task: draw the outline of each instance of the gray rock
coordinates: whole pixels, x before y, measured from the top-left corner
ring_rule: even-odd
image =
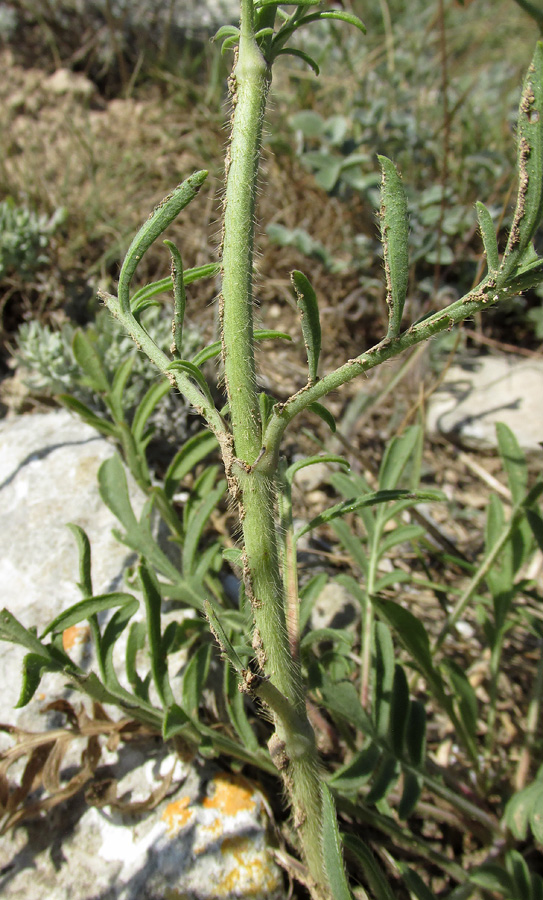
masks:
[[[230,775],[208,765],[202,769],[183,762],[165,747],[144,746],[139,748],[124,747],[107,771],[110,785],[112,774],[118,777],[116,791],[125,807],[120,810],[110,806],[87,808],[80,799],[56,808],[43,817],[11,832],[0,839],[0,894],[6,900],[94,900],[214,900],[219,897],[228,900],[280,900],[285,897],[281,873],[273,858],[268,837],[269,824],[266,799],[257,787],[242,776]],[[144,803],[153,792],[168,787],[167,795],[151,810],[137,811],[137,803]]]
[[[78,578],[78,557],[75,542],[65,524],[74,522],[86,531],[91,541],[92,555],[93,589],[97,595],[121,587],[123,569],[132,558],[129,550],[114,539],[111,529],[119,524],[102,502],[98,492],[97,474],[100,464],[114,452],[113,446],[64,410],[44,414],[36,414],[4,420],[0,424],[0,541],[4,551],[0,563],[0,579],[3,589],[2,603],[27,627],[36,626],[40,632],[58,613],[82,599],[76,585]],[[2,683],[1,717],[4,721],[17,700],[20,688],[19,666],[25,651],[15,645],[1,643],[0,676]],[[35,702],[15,714],[11,714],[9,721],[28,726],[36,715]],[[84,626],[77,626],[65,637],[69,641],[85,644]],[[144,496],[132,482],[133,505],[136,512],[142,509]]]
[[[543,392],[543,362],[512,357],[485,356],[471,359],[454,366],[448,372],[444,382],[432,397],[428,409],[427,424],[430,432],[440,432],[451,436],[467,447],[476,449],[496,446],[495,424],[499,422],[505,423],[514,433],[521,447],[528,451],[540,450],[543,439],[543,417],[541,403]]]
[[[257,788],[241,776],[232,776],[191,760],[184,762],[155,736],[116,745],[114,724],[101,723],[92,753],[99,754],[84,781],[96,806],[87,807],[81,792],[0,836],[0,895],[7,900],[145,900],[201,900],[245,898],[278,900],[284,896],[282,876],[269,849],[267,803]],[[81,599],[77,588],[78,562],[74,541],[64,523],[71,521],[82,526],[89,535],[93,554],[93,586],[96,594],[122,587],[122,573],[131,553],[114,539],[110,530],[118,524],[99,497],[96,474],[101,462],[114,452],[111,445],[64,410],[0,421],[0,538],[4,550],[0,571],[3,593],[2,603],[27,627],[36,626],[39,631],[61,611]],[[55,789],[55,767],[43,769],[46,792],[38,771],[32,800],[53,795],[81,770],[90,754],[89,740],[66,728],[58,712],[54,722],[40,714],[46,703],[62,698],[67,699],[83,724],[90,722],[93,727],[102,714],[85,699],[86,715],[81,714],[81,696],[66,690],[62,676],[45,676],[33,701],[21,710],[12,711],[20,690],[21,647],[1,642],[0,651],[0,721],[47,737],[37,738],[0,732],[0,750],[7,762],[13,743],[53,740],[60,756],[59,776]],[[82,623],[64,631],[64,646],[81,666],[92,667],[88,626]],[[27,756],[21,756],[6,770],[11,789],[20,782]],[[129,484],[134,508],[138,513],[145,499],[135,484]],[[186,662],[177,655],[168,659],[174,671]],[[145,801],[155,792],[154,809],[145,808]],[[118,711],[107,709],[113,723],[121,718]]]

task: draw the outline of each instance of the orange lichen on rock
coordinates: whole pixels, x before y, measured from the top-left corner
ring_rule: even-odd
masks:
[[[279,870],[272,865],[270,856],[264,851],[255,851],[249,838],[240,836],[234,836],[224,840],[221,847],[222,855],[231,861],[232,866],[229,870],[216,885],[216,897],[242,896],[245,898],[265,896],[276,891],[281,885]]]
[[[233,817],[242,811],[252,812],[257,804],[254,798],[254,791],[249,782],[241,776],[237,776],[225,774],[219,774],[213,780],[215,789],[212,797],[206,797],[203,801],[203,807],[209,809],[215,809],[224,815]]]
[[[63,647],[66,652],[73,649],[76,646],[86,643],[90,640],[90,628],[86,625],[74,624],[63,631]]]
[[[185,796],[171,803],[167,806],[162,814],[162,818],[166,823],[167,830],[170,837],[176,836],[178,832],[192,821],[194,817],[194,812],[189,807],[191,801],[189,796]]]

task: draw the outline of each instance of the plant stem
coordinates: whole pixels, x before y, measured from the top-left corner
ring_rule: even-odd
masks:
[[[263,474],[254,467],[261,448],[261,428],[255,374],[252,301],[255,206],[263,120],[271,73],[254,36],[253,0],[242,0],[239,49],[230,83],[233,109],[231,144],[227,155],[220,312],[225,379],[228,394],[235,456],[223,444],[223,455],[231,492],[237,502],[243,534],[244,587],[252,606],[255,626],[253,644],[258,663],[270,680],[269,704],[276,728],[270,747],[271,757],[281,773],[292,803],[295,824],[314,885],[314,897],[328,900],[321,842],[322,797],[315,737],[307,717],[300,661],[291,655],[285,617],[285,598],[280,570],[275,511],[277,462]],[[282,704],[274,703],[274,688],[285,698]],[[259,690],[260,697],[266,699],[265,691]]]

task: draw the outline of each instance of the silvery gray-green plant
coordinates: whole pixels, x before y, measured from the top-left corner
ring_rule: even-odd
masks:
[[[142,681],[134,663],[143,639],[141,627],[131,626],[127,665],[131,691],[120,685],[112,666],[112,645],[135,611],[133,595],[121,593],[93,597],[88,540],[75,528],[81,559],[81,604],[58,617],[39,638],[3,611],[0,635],[28,647],[22,700],[32,696],[44,668],[55,666],[97,699],[117,703],[170,736],[178,733],[270,770],[270,759],[283,779],[307,871],[304,879],[315,900],[348,900],[352,895],[344,870],[333,793],[349,814],[349,797],[341,797],[341,783],[357,784],[380,762],[370,796],[381,798],[401,767],[404,778],[401,815],[408,814],[420,793],[425,724],[419,702],[411,701],[403,667],[395,665],[388,625],[400,633],[431,689],[473,751],[473,735],[449,697],[432,657],[427,635],[399,608],[381,599],[377,562],[394,543],[383,538],[387,521],[418,501],[440,495],[396,486],[416,441],[415,431],[389,447],[383,463],[377,492],[353,483],[355,494],[320,516],[316,524],[363,511],[372,547],[367,563],[367,586],[363,598],[367,652],[362,675],[362,703],[348,677],[340,636],[330,664],[336,679],[321,684],[322,703],[372,739],[355,767],[338,772],[328,786],[322,776],[314,732],[308,717],[303,662],[314,639],[299,641],[318,584],[298,588],[292,514],[292,483],[300,467],[322,459],[345,464],[330,454],[287,466],[280,453],[284,432],[300,413],[310,410],[334,427],[332,416],[319,401],[345,383],[486,308],[542,281],[543,265],[531,243],[543,212],[543,44],[538,44],[524,83],[518,118],[518,198],[507,246],[500,256],[490,213],[481,202],[476,206],[489,270],[481,282],[464,297],[402,330],[408,279],[407,206],[401,178],[392,161],[381,155],[381,226],[389,316],[388,332],[378,344],[326,374],[319,373],[321,338],[317,291],[302,272],[292,272],[292,287],[300,313],[308,367],[307,384],[281,404],[257,389],[254,340],[284,335],[255,331],[253,321],[254,232],[263,123],[273,66],[281,55],[292,54],[316,68],[315,62],[289,40],[295,33],[318,20],[333,18],[365,30],[357,17],[314,0],[279,4],[270,0],[241,0],[240,28],[223,27],[217,36],[236,52],[229,87],[232,106],[231,138],[227,149],[219,309],[222,340],[187,360],[183,330],[189,280],[212,272],[185,273],[180,252],[169,240],[172,276],[131,294],[131,284],[142,256],[199,191],[208,173],[192,174],[160,204],[134,238],[121,269],[117,296],[102,292],[102,300],[149,359],[189,401],[208,426],[221,451],[226,480],[216,484],[217,471],[199,476],[183,522],[174,520],[168,510],[176,479],[205,455],[207,435],[182,448],[170,468],[163,493],[148,482],[149,502],[139,522],[133,514],[119,461],[105,463],[100,474],[101,493],[124,526],[123,540],[142,556],[137,582],[144,596],[151,665],[149,679]],[[206,677],[210,647],[203,644],[195,654],[182,702],[176,702],[169,682],[166,659],[169,646],[181,639],[177,630],[161,634],[160,607],[163,596],[178,597],[206,614],[212,631],[231,667],[228,676],[229,715],[241,745],[194,721],[194,700]],[[213,593],[214,546],[198,565],[195,549],[209,515],[227,488],[240,520],[241,548],[228,551],[243,576],[242,610],[223,608]],[[100,676],[84,676],[66,657],[59,642],[63,628],[84,618],[89,620],[97,648]],[[159,347],[146,329],[140,314],[155,294],[170,287],[174,294],[173,340],[169,354]],[[157,504],[184,550],[180,574],[153,541],[148,520],[151,505]],[[234,672],[241,691],[258,700],[274,724],[268,756],[258,747],[237,693]],[[343,843],[360,863],[375,897],[389,899],[392,895],[366,846],[350,835]],[[218,409],[201,364],[221,354],[228,402]],[[137,453],[145,451],[146,423],[154,394],[126,427]],[[499,877],[489,868],[468,884],[456,864],[441,860],[443,868],[463,883],[457,897],[468,897],[470,884],[499,885]],[[500,830],[493,819],[458,796],[454,801],[482,828]],[[524,860],[512,850],[507,862],[512,892],[525,876]],[[534,505],[543,487],[539,482],[527,498],[519,496],[518,521],[530,509],[540,524]],[[366,821],[401,839],[401,829],[377,813],[366,812]],[[431,896],[415,872],[403,867],[406,884],[418,898]],[[113,384],[101,385],[117,403],[127,373],[121,372]],[[376,666],[373,718],[367,712],[370,665]],[[241,639],[244,614],[251,614],[252,652]],[[117,610],[102,634],[96,614],[112,607]],[[162,709],[148,699],[151,677]],[[499,516],[494,511],[489,530],[500,531]],[[416,537],[414,529],[395,537],[404,540]],[[95,368],[92,356],[87,354],[87,367]],[[374,628],[374,610],[382,619]],[[409,848],[421,846],[413,836]]]

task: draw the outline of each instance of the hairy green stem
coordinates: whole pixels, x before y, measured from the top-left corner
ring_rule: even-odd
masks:
[[[294,819],[314,886],[314,898],[331,898],[322,861],[321,821],[322,817],[322,795],[315,738],[307,717],[304,690],[299,661],[291,656],[285,618],[285,598],[279,563],[276,515],[276,467],[263,474],[253,468],[261,449],[261,427],[255,375],[253,323],[253,268],[255,205],[263,119],[271,75],[270,69],[254,37],[254,13],[252,0],[242,0],[242,10],[239,48],[230,84],[233,109],[231,143],[227,154],[220,312],[225,380],[228,394],[235,458],[227,450],[225,463],[231,490],[238,504],[243,534],[244,584],[254,612],[253,645],[258,663],[270,680],[269,687],[257,691],[272,710],[276,732],[269,745],[272,758],[281,773],[292,804]],[[275,701],[279,695],[285,698],[279,705]]]

